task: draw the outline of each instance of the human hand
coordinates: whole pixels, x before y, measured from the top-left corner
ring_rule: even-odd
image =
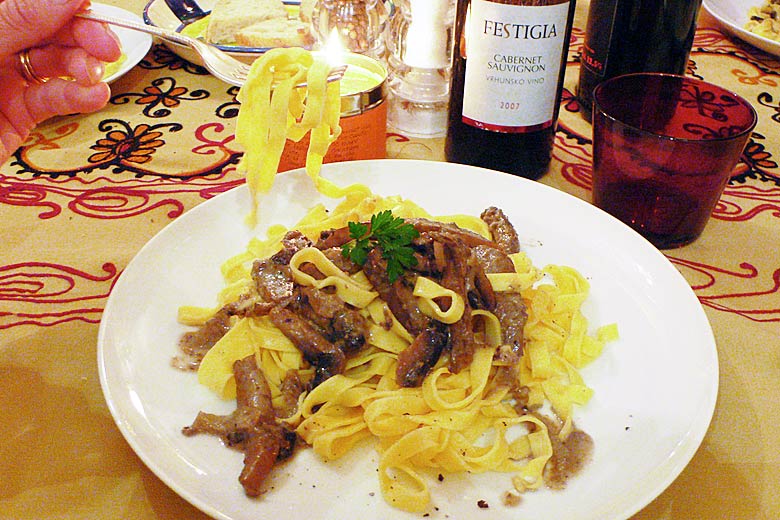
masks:
[[[104,70],[104,62],[114,62],[122,55],[118,38],[104,24],[74,17],[75,13],[88,6],[90,0],[0,0],[0,164],[4,163],[29,135],[37,124],[53,116],[97,111],[109,101],[110,90],[107,84],[101,81]],[[23,59],[26,49],[29,68],[37,78],[53,78],[44,82],[39,82],[24,71]]]

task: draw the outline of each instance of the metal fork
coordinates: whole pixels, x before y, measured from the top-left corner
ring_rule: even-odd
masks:
[[[202,41],[177,32],[135,22],[131,20],[100,14],[90,10],[85,10],[76,15],[82,18],[102,22],[154,35],[169,41],[190,47],[200,56],[206,69],[219,79],[231,85],[243,86],[251,66],[234,58],[218,48]],[[327,78],[328,82],[339,80],[344,74],[346,66],[332,68]],[[305,82],[295,84],[296,88],[308,86]]]

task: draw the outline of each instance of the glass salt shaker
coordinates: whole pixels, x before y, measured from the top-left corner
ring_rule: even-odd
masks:
[[[388,125],[411,137],[440,137],[446,134],[455,5],[455,0],[394,0],[395,9],[386,36],[388,75]]]
[[[317,47],[325,47],[334,30],[339,34],[342,43],[349,51],[380,59],[384,53],[384,40],[383,35],[389,16],[388,0],[316,0],[312,13],[312,28],[317,41]]]

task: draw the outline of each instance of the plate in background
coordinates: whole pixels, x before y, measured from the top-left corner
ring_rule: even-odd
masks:
[[[182,31],[184,23],[177,17],[164,0],[150,0],[144,9],[143,17],[146,24],[174,31]],[[249,47],[222,45],[216,45],[232,56],[245,62],[250,63],[269,49],[265,47]],[[165,44],[181,57],[195,64],[202,65],[202,61],[196,53],[186,46],[166,41]],[[210,12],[216,0],[198,0],[197,5],[206,13]],[[300,0],[283,0],[288,7],[295,7],[300,5]],[[197,23],[189,19],[187,23]]]
[[[448,475],[444,481],[432,483],[431,518],[465,520],[485,515],[491,519],[562,518],[569,520],[626,520],[660,494],[683,470],[697,450],[709,426],[717,398],[719,372],[716,346],[708,320],[693,290],[669,260],[636,232],[591,204],[546,185],[499,172],[443,162],[404,160],[380,160],[325,164],[322,175],[342,186],[355,182],[366,183],[377,195],[403,195],[435,215],[462,213],[477,215],[490,204],[502,208],[518,230],[521,245],[535,265],[560,264],[576,267],[588,280],[592,291],[583,309],[591,327],[617,322],[621,339],[608,344],[602,356],[581,371],[585,381],[596,392],[589,403],[575,411],[574,422],[595,439],[595,453],[589,464],[560,491],[542,490],[526,493],[518,507],[503,506],[502,494],[511,488],[511,474]],[[219,267],[229,258],[245,249],[251,237],[263,236],[269,224],[293,225],[318,201],[331,208],[339,201],[319,195],[302,169],[277,175],[272,190],[260,200],[259,229],[249,229],[244,222],[250,208],[246,184],[214,197],[179,217],[148,242],[127,266],[112,290],[104,311],[98,339],[98,362],[102,389],[117,426],[144,463],[174,491],[211,516],[225,520],[253,520],[259,518],[305,518],[309,520],[372,519],[418,519],[422,516],[393,509],[382,499],[377,475],[378,455],[370,443],[361,444],[342,459],[325,463],[310,450],[302,450],[272,473],[272,490],[259,499],[247,499],[238,481],[243,455],[210,436],[184,437],[180,428],[191,423],[199,410],[225,414],[235,408],[235,403],[223,401],[197,382],[196,374],[173,369],[169,361],[177,352],[177,340],[186,329],[175,321],[180,305],[213,306],[223,285]],[[477,508],[479,499],[491,504],[488,513]]]
[[[751,7],[763,6],[764,0],[703,0],[703,8],[716,19],[727,31],[748,43],[770,54],[780,57],[780,43],[746,30],[744,27],[748,20],[748,12]]]

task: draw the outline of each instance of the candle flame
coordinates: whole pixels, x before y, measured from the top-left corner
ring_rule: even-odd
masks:
[[[335,67],[344,64],[345,62],[346,49],[341,39],[338,29],[334,27],[331,32],[325,44],[323,51],[328,63]]]

